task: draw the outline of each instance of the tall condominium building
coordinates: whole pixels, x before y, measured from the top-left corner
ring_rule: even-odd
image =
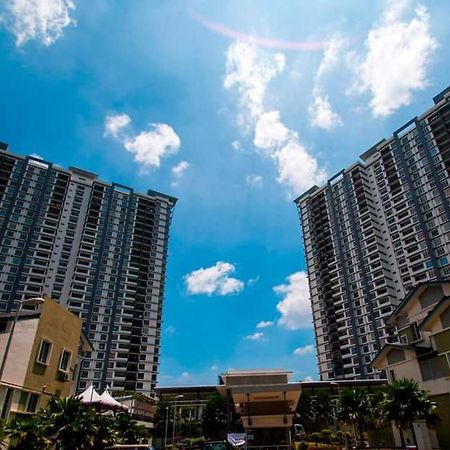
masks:
[[[378,377],[368,365],[376,353],[390,337],[391,332],[385,321],[399,302],[413,286],[420,282],[439,279],[450,276],[450,88],[433,98],[435,105],[422,115],[413,119],[363,154],[360,161],[336,174],[322,187],[314,186],[295,200],[302,225],[316,341],[319,372],[322,380]]]
[[[72,167],[67,170],[30,156],[22,157],[8,153],[6,144],[2,144],[0,155],[0,311],[15,310],[22,299],[45,294],[65,305],[83,320],[85,332],[93,344],[94,351],[83,360],[79,376],[78,389],[83,389],[90,383],[101,389],[109,385],[112,390],[128,390],[148,393],[152,392],[156,384],[160,346],[160,334],[169,229],[175,198],[153,191],[144,194],[136,193],[132,188],[99,180],[95,174]]]

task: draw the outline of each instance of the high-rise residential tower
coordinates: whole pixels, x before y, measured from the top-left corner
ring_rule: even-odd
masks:
[[[154,191],[141,194],[128,187],[100,180],[95,174],[73,167],[65,170],[49,162],[31,157],[22,157],[8,153],[6,144],[2,144],[0,154],[0,311],[14,310],[22,299],[45,294],[62,303],[82,318],[85,332],[93,344],[94,351],[83,360],[79,376],[79,390],[91,383],[100,390],[107,386],[114,390],[129,390],[150,394],[156,385],[160,346],[160,334],[170,222],[176,199]]]
[[[295,200],[302,225],[317,348],[318,368],[322,380],[378,377],[368,365],[390,335],[386,320],[400,300],[419,282],[441,279],[450,275],[450,88],[433,98],[435,105],[422,115],[413,119],[394,132],[390,138],[383,140],[361,155],[361,160],[332,177],[324,187],[314,186]]]

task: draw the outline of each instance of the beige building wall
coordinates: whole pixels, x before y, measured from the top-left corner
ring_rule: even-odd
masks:
[[[79,318],[67,310],[59,304],[51,300],[47,300],[41,307],[41,315],[33,344],[29,361],[24,385],[31,389],[41,390],[45,393],[64,397],[70,395],[70,387],[73,377],[76,363],[81,331],[82,322]],[[43,365],[35,361],[36,360],[42,338],[52,343],[52,349],[49,361],[47,365]],[[70,368],[68,372],[64,373],[58,370],[63,350],[70,351],[72,355],[70,364]]]

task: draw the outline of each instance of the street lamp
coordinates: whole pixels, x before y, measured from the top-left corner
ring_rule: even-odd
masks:
[[[167,441],[168,428],[168,424],[169,406],[165,407],[166,413],[165,434],[164,437],[164,444],[163,446],[165,449]]]
[[[6,363],[12,340],[13,335],[18,318],[23,306],[35,306],[43,304],[45,301],[45,299],[37,297],[39,298],[32,298],[23,300],[19,302],[19,306],[16,311],[14,317],[13,323],[11,327],[11,330],[9,334],[0,368],[0,383],[2,380],[4,371]]]
[[[174,401],[174,412],[173,425],[172,446],[174,446],[175,442],[175,438],[176,420],[176,403],[178,399],[180,399],[184,398],[184,396],[180,394],[178,395],[176,395]]]

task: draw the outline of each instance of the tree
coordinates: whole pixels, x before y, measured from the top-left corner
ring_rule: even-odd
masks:
[[[94,414],[94,423],[96,430],[93,443],[93,450],[102,450],[107,447],[116,444],[119,440],[120,437],[118,432],[116,429],[116,417],[111,415]]]
[[[314,417],[316,422],[320,427],[320,429],[326,428],[328,424],[334,420],[335,416],[335,404],[332,399],[329,393],[324,391],[320,391],[314,396],[313,405],[313,409]]]
[[[48,430],[51,440],[58,450],[80,450],[92,447],[97,429],[95,419],[94,411],[84,405],[76,397],[60,398],[52,397],[42,414],[44,420],[48,425]]]
[[[405,445],[404,431],[410,427],[416,446],[417,444],[416,437],[414,431],[413,422],[419,420],[425,420],[429,426],[436,420],[437,416],[434,412],[436,404],[429,399],[428,392],[422,389],[416,381],[408,379],[402,379],[394,381],[388,385],[387,389],[379,406],[380,410],[385,422],[389,422],[394,421],[398,427],[402,446]]]
[[[347,389],[340,395],[338,418],[348,424],[357,429],[359,438],[360,446],[364,446],[364,431],[367,430],[371,415],[371,404],[369,394],[365,391],[354,389]]]
[[[5,433],[9,438],[15,442],[15,445],[11,448],[15,450],[27,450],[31,449],[38,450],[43,450],[48,448],[50,441],[47,436],[48,434],[46,425],[40,416],[36,415],[19,419],[14,419],[5,426]]]
[[[139,443],[142,439],[145,432],[145,429],[137,424],[136,420],[134,420],[130,414],[124,413],[122,414],[118,414],[115,418],[114,429],[117,433],[118,437],[118,441],[122,444],[134,444]]]
[[[227,420],[226,402],[224,398],[220,395],[216,395],[209,398],[206,403],[203,413],[203,429],[206,436],[212,439],[218,439],[222,438]]]

